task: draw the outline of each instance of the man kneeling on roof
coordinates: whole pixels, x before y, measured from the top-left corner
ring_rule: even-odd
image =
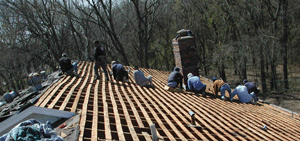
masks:
[[[68,58],[66,53],[63,53],[62,56],[63,57],[59,59],[60,66],[63,73],[69,75],[73,75],[74,73],[76,77],[77,75],[77,62],[72,63],[74,64],[71,63],[71,59]],[[73,72],[74,70],[75,72],[75,73]]]
[[[147,77],[145,77],[144,73],[140,70],[139,70],[138,66],[134,66],[134,70],[133,73],[134,79],[137,85],[141,86],[142,87],[154,87],[154,85],[152,83],[152,76],[150,75]]]
[[[173,71],[173,73],[172,71],[169,75],[169,78],[167,79],[168,83],[167,85],[172,88],[174,88],[178,86],[179,86],[180,89],[183,89],[182,82],[183,77],[179,71],[180,71],[180,68],[179,67],[175,67]]]
[[[113,61],[111,62],[112,66],[112,71],[113,71],[111,75],[113,75],[114,79],[118,81],[129,82],[129,78],[128,73],[131,71],[129,70],[130,71],[125,70],[125,69],[122,64],[121,64],[116,61]]]
[[[231,93],[231,89],[229,85],[227,83],[220,79],[218,79],[215,77],[212,78],[213,84],[213,92],[215,95],[216,98],[218,95],[219,90],[221,93],[221,99],[224,100],[225,100],[225,91],[227,90],[230,95]]]
[[[233,101],[233,97],[236,95],[238,95],[239,101],[242,103],[249,103],[256,104],[257,100],[257,98],[254,92],[252,92],[249,94],[246,86],[242,85],[240,85],[236,87],[233,92],[230,96],[230,101]]]
[[[248,93],[250,93],[254,92],[254,93],[257,97],[260,91],[253,82],[250,82],[246,79],[243,80],[244,86],[248,87],[247,88]],[[256,101],[258,100],[257,98]]]
[[[202,83],[199,77],[197,76],[195,76],[191,73],[190,72],[187,76],[188,80],[187,81],[188,88],[187,86],[187,91],[191,91],[195,93],[196,96],[199,96],[198,92],[199,93],[200,93],[204,96],[202,97],[206,97],[206,91],[205,93],[206,87],[206,85]]]

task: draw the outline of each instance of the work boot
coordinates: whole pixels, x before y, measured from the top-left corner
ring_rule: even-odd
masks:
[[[202,96],[206,98],[206,92],[203,92]]]
[[[199,96],[198,92],[195,92],[195,94],[198,98]]]

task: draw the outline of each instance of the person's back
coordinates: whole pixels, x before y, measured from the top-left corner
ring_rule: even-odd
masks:
[[[124,71],[125,71],[125,70],[122,64],[114,64],[112,67],[112,68],[114,75],[117,75]]]
[[[95,48],[94,49],[94,56],[95,62],[94,67],[95,79],[100,79],[100,76],[98,70],[100,66],[103,70],[105,74],[105,80],[109,81],[108,72],[107,74],[106,65],[106,54],[105,49],[101,46],[99,41],[95,41],[94,44]]]
[[[62,56],[59,61],[62,72],[68,75],[73,75],[77,76],[77,62],[73,62],[73,64],[71,63],[71,59],[68,58],[66,53],[63,53]]]
[[[118,81],[122,81],[126,82],[125,81],[129,82],[129,78],[128,74],[130,70],[128,71],[126,71],[122,64],[119,63],[115,61],[112,61],[112,71],[114,79]]]
[[[132,72],[134,73],[133,74],[136,84],[139,85],[140,85],[149,80],[145,77],[145,76],[143,72],[140,70],[136,70]]]
[[[187,81],[188,88],[186,89],[189,91],[193,91],[197,97],[199,92],[200,93],[205,97],[206,97],[206,92],[205,94],[206,86],[206,85],[201,82],[200,77],[196,76],[195,76],[191,73],[190,72],[187,76],[188,80]]]
[[[193,77],[189,78],[187,84],[188,82],[188,88],[191,89],[196,89],[200,90],[204,85],[201,81],[199,77],[197,76],[191,76]]]
[[[253,96],[252,95],[248,93],[247,87],[242,85],[240,85],[236,87],[233,92],[231,96],[231,100],[230,98],[231,102],[233,98],[235,95],[238,95],[238,97],[240,101],[240,102],[244,103],[248,103],[252,100]]]
[[[221,86],[225,84],[226,83],[222,80],[215,80],[213,83],[213,87],[215,95],[217,95],[220,90]]]
[[[180,85],[179,87],[182,89],[183,88],[182,85],[182,81],[183,77],[179,71],[180,69],[179,67],[175,67],[173,71],[169,74],[169,78],[167,79],[168,83],[168,86],[173,87],[177,87],[175,86]]]
[[[62,72],[66,72],[74,67],[73,66],[71,63],[71,60],[67,57],[62,57],[62,59],[61,57],[59,61]]]
[[[244,84],[247,88],[248,92],[249,93],[253,92],[257,94],[259,91],[253,82],[247,82]]]

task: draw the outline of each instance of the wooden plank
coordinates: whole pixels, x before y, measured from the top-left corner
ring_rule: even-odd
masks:
[[[122,109],[124,113],[127,124],[128,127],[133,140],[137,140],[139,139],[131,121],[130,114],[129,116],[128,110],[125,103],[124,102],[123,97],[122,97],[119,89],[115,84],[115,90],[118,96],[120,102],[122,106]],[[122,95],[127,95],[127,93],[124,88],[123,86],[120,86],[122,91]]]
[[[123,94],[128,102],[133,112],[135,118],[137,122],[139,127],[142,128],[144,128],[145,127],[141,119],[139,114],[138,113],[137,108],[136,110],[135,106],[132,101],[130,97],[129,96],[129,95],[132,91],[129,89],[129,90],[127,89],[129,93],[129,94],[126,92],[124,88],[124,87],[121,87]],[[127,88],[128,88],[130,87],[125,87]],[[128,86],[127,84],[126,86]]]
[[[168,139],[173,140],[175,140],[175,137],[170,133],[168,128],[164,126],[166,125],[163,124],[163,121],[162,121],[154,110],[149,104],[147,100],[145,100],[144,96],[147,95],[140,87],[136,87],[140,90],[140,93],[137,93],[139,97],[143,102],[150,111],[148,112],[152,112],[151,113],[154,117],[157,123],[161,128],[164,132],[168,138]]]
[[[61,97],[69,87],[69,86],[73,84],[73,83],[76,79],[76,77],[72,77],[71,81],[66,85],[64,87],[58,94],[50,104],[47,108],[48,108],[52,109],[56,104],[59,99],[61,99]]]
[[[150,135],[146,132],[142,132],[142,134],[144,137],[146,141],[153,141]]]
[[[63,82],[68,81],[66,79],[60,79],[60,80],[56,82],[56,83],[51,86],[51,88],[50,88],[41,96],[37,102],[38,103],[33,104],[36,106],[40,106],[40,105],[51,92],[55,89],[57,90],[58,89],[60,84],[65,83]],[[62,80],[66,80],[64,81]]]
[[[191,124],[186,118],[189,117],[190,120],[190,115],[184,110],[178,106],[176,105],[179,105],[174,103],[178,103],[178,101],[173,99],[171,101],[170,97],[167,97],[163,91],[160,91],[160,89],[154,89],[156,90],[150,89],[154,95],[155,94],[162,102],[162,103],[166,104],[169,108],[163,109],[173,118],[173,119],[183,130],[190,138],[195,139],[197,138],[192,134],[190,132],[187,128],[186,125]],[[203,140],[209,140],[201,133],[195,128],[191,128],[195,134],[196,134]],[[166,101],[167,98],[168,100],[173,102],[174,106],[173,106]],[[177,115],[176,116],[171,112],[170,110],[171,110]],[[185,116],[179,112],[186,113]],[[177,116],[178,116],[182,119],[179,119],[176,117]],[[182,122],[186,124],[184,126],[182,123]],[[215,137],[211,136],[212,139],[215,139],[213,138]],[[178,109],[179,109],[179,111],[175,110]],[[165,108],[165,106],[163,107]],[[155,82],[154,83],[155,85]]]
[[[92,64],[90,63],[88,64],[89,68],[88,66],[88,71],[86,72],[88,72],[86,77],[85,78],[85,79],[78,92],[77,93],[77,94],[74,100],[73,104],[71,108],[71,112],[76,112],[77,106],[80,99],[80,98],[82,91],[86,86],[87,82],[89,78],[88,76],[91,74],[89,73],[92,67],[91,68]]]
[[[91,138],[93,139],[90,141],[97,141],[98,139],[98,93],[99,81],[96,81],[96,84],[94,90],[94,95],[93,110],[93,114],[92,129],[92,133]]]
[[[50,100],[57,92],[63,84],[67,82],[68,80],[72,78],[73,77],[67,76],[64,81],[57,86],[47,97],[40,105],[39,107],[45,107],[46,105]]]
[[[50,88],[40,97],[38,101],[35,105],[35,106],[45,107],[45,105],[46,105],[51,98],[61,86],[62,85],[72,77],[63,77],[64,79],[60,78],[60,80],[54,84],[53,84],[51,88]],[[47,102],[43,102],[45,103],[41,106],[40,105],[45,99],[48,96],[49,96],[49,98],[46,99]],[[80,63],[80,66],[84,65],[84,63]],[[50,97],[49,95],[49,93],[50,93],[52,92],[51,96]],[[80,71],[81,70],[77,71],[80,72]],[[67,79],[65,78],[68,78],[69,79]]]
[[[67,104],[69,101],[69,100],[74,92],[75,88],[80,84],[82,78],[78,78],[80,79],[76,81],[78,82],[74,85],[73,86],[67,95],[59,109],[60,110],[65,110],[65,108]]]
[[[223,137],[225,136],[220,135],[218,131],[217,131],[212,127],[207,124],[207,121],[210,122],[211,122],[210,120],[203,121],[201,117],[199,120],[199,117],[198,119],[202,124],[216,135],[221,139],[223,140],[227,140],[227,139]],[[170,94],[169,98],[170,97],[174,97],[175,96],[171,96],[171,95],[176,94],[178,93],[173,93],[166,91],[169,96]],[[187,112],[192,109],[194,108],[189,106],[186,106],[187,105],[189,104],[185,104],[185,106],[185,107],[189,107],[187,111]],[[177,100],[181,101],[181,103],[186,103],[187,102],[182,102],[183,101],[181,100],[185,98],[182,98]],[[218,130],[222,131],[221,129]],[[155,83],[154,80],[153,83]],[[158,83],[154,84],[157,85],[157,84]],[[196,111],[194,110],[193,110],[194,112]],[[206,120],[206,117],[205,118]]]
[[[82,108],[80,123],[79,128],[80,126],[79,130],[80,129],[79,141],[83,141],[83,139],[85,128],[86,121],[87,115],[87,111],[89,99],[91,89],[93,81],[94,81],[94,79],[90,79],[90,83],[88,85],[86,92],[85,98],[83,103]]]
[[[181,123],[178,118],[174,116],[164,104],[169,104],[162,101],[161,101],[154,96],[152,96],[153,94],[146,88],[144,88],[144,91],[148,92],[146,93],[148,94],[144,96],[148,99],[154,99],[149,101],[152,103],[151,104],[156,108],[166,121],[174,132],[176,133],[181,140],[186,140],[186,139],[179,131],[171,120],[167,117],[165,112],[174,119],[172,120],[174,121],[180,126],[183,131],[188,131],[186,127]],[[196,137],[192,134],[190,132],[186,132],[187,136],[188,136],[192,139],[196,139]],[[166,111],[164,112],[163,112],[160,107],[156,104],[155,105],[155,102],[157,103]],[[177,109],[170,109],[174,111]],[[154,89],[149,89],[152,90]],[[152,101],[156,101],[154,102]]]
[[[121,124],[120,115],[119,117],[118,109],[114,96],[112,87],[111,83],[108,83],[108,87],[110,95],[111,103],[112,101],[113,110],[115,119],[116,127],[118,133],[118,137],[119,139],[117,140],[125,140],[125,138],[123,130]]]
[[[106,101],[106,96],[107,94],[105,90],[106,87],[104,86],[106,85],[105,82],[103,82],[102,91],[103,108],[104,118],[104,123],[105,135],[105,139],[110,140],[112,139],[112,137],[110,125],[109,114],[108,105]]]
[[[80,83],[82,80],[82,76],[86,75],[85,74],[85,71],[83,71],[83,72],[79,79],[78,79],[76,84],[74,85],[73,86],[67,95],[59,109],[60,110],[65,110],[66,105],[68,104],[69,100],[74,92],[74,91]],[[87,65],[84,65],[86,66],[82,69],[79,70],[86,70]]]

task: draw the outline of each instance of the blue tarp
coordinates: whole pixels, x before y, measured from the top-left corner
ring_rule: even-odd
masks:
[[[63,138],[57,135],[55,131],[51,126],[51,124],[48,120],[46,124],[43,124],[38,121],[34,119],[30,119],[23,122],[22,122],[16,126],[8,133],[0,137],[0,141],[33,141],[31,140],[38,141],[63,141]]]

